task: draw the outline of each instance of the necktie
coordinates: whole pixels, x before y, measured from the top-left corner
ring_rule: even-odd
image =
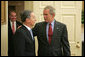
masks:
[[[15,32],[14,21],[13,23],[12,21],[12,29],[13,35]]]
[[[51,43],[52,35],[53,35],[51,23],[49,25],[48,33],[48,37],[49,45]]]
[[[33,40],[34,40],[33,34],[31,29],[30,31],[31,35]]]

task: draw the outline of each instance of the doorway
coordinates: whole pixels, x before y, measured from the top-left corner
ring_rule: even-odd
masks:
[[[15,10],[17,15],[17,21],[20,21],[21,23],[20,14],[24,9],[24,1],[8,1],[8,10]]]

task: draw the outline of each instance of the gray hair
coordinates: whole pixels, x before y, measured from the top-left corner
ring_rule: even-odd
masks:
[[[53,12],[55,15],[55,8],[54,8],[51,6],[46,6],[44,9],[44,10],[49,9],[49,12],[52,16]]]
[[[30,18],[31,16],[29,15],[33,12],[29,10],[27,10],[23,11],[20,15],[21,17],[21,21],[24,22],[25,22],[26,18]]]

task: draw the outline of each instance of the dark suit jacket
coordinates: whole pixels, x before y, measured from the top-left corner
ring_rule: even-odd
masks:
[[[13,39],[12,41],[13,37],[13,33],[11,27],[9,19],[8,22],[8,56],[13,56],[14,55],[13,46]],[[22,25],[20,22],[16,21],[16,28],[17,30],[18,26]]]
[[[13,40],[14,38],[14,44],[15,56],[35,56],[35,41],[33,40],[29,30],[24,26],[22,24],[22,27],[17,30],[15,34]]]
[[[66,25],[59,22],[55,21],[53,34],[52,39],[52,41],[50,45],[49,45],[46,34],[46,27],[47,23],[45,22],[41,22],[35,25],[34,29],[33,27],[33,33],[35,37],[37,35],[39,45],[38,48],[38,55],[41,56],[64,56],[62,55],[66,56],[70,56],[70,48],[68,40],[67,30]]]

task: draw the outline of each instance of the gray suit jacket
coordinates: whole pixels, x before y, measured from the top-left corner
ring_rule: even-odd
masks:
[[[45,22],[43,22],[37,23],[33,29],[33,32],[34,36],[37,36],[39,45],[38,48],[38,55],[41,56],[64,56],[62,55],[66,56],[70,56],[70,48],[68,40],[68,37],[66,25],[59,22],[55,21],[54,25],[54,29],[52,39],[51,44],[49,45],[46,34],[46,27],[47,23]]]

